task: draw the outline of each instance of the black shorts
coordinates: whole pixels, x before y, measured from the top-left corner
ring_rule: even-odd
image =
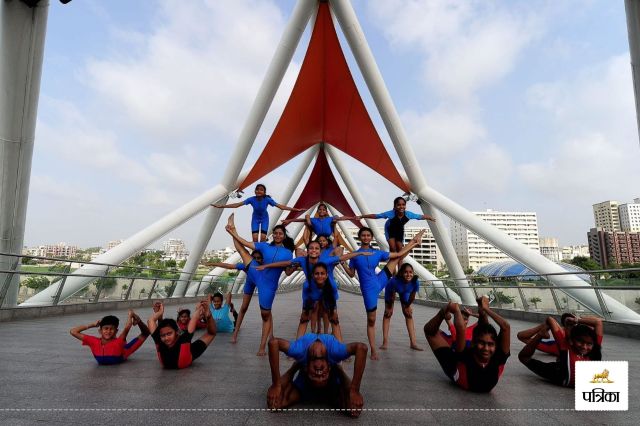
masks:
[[[389,219],[386,227],[387,235],[387,240],[394,239],[398,242],[404,243],[404,226],[409,220],[405,217],[401,219],[396,217]]]
[[[553,362],[543,362],[536,359],[531,359],[524,364],[524,365],[533,372],[541,377],[542,377],[557,385],[564,385],[567,377],[566,364],[557,361]]]
[[[451,380],[455,381],[454,377],[457,371],[458,358],[454,352],[451,347],[442,347],[433,351],[435,356],[444,372]]]
[[[194,342],[191,343],[190,348],[192,359],[194,360],[203,354],[207,348],[207,345],[201,340],[199,339]]]

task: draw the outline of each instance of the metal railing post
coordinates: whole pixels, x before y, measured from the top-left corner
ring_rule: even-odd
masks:
[[[127,292],[125,296],[125,300],[129,300],[131,295],[134,284],[136,278],[135,277],[130,280],[129,288],[128,286]]]
[[[69,263],[65,268],[65,274],[62,280],[59,285],[57,290],[54,296],[52,303],[53,306],[57,306],[59,302],[61,294],[67,279],[69,272],[70,274],[71,264]]]
[[[105,271],[103,276],[97,280],[99,284],[99,285],[96,286],[96,294],[94,300],[93,299],[92,303],[97,303],[101,294],[103,285],[104,284],[99,281],[103,278],[106,278],[108,275],[109,269],[111,268],[107,267],[107,269]]]
[[[602,315],[605,319],[611,319],[611,313],[606,306],[604,299],[602,296],[598,281],[594,276],[590,276],[591,281],[599,304],[601,309]]]
[[[492,286],[493,292],[495,299],[494,299],[496,303],[498,308],[502,308],[502,300],[501,302],[500,297],[498,294],[495,286]],[[501,294],[504,295],[504,292],[501,291]],[[494,280],[493,282],[492,280],[492,284],[495,284]]]
[[[13,272],[9,273],[6,278],[1,289],[0,290],[0,308],[2,307],[11,282],[12,281],[14,276],[17,271],[18,266],[20,263],[20,257],[17,257],[12,269]]]
[[[152,298],[153,293],[155,290],[157,283],[158,279],[155,279],[150,290],[149,295],[147,298],[148,300]]]
[[[556,293],[554,288],[550,288],[549,290],[551,291],[552,298],[556,307],[557,313],[561,313],[562,311],[562,309]]]

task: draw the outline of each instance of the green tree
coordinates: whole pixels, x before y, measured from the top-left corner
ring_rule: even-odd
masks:
[[[493,299],[492,304],[501,304],[499,305],[507,304],[511,304],[515,301],[515,297],[507,295],[502,291],[494,291],[496,290],[492,291],[492,292],[494,296],[494,301]]]
[[[541,302],[543,300],[536,296],[528,299],[528,301],[534,305],[537,310],[537,303]]]
[[[602,269],[600,265],[596,262],[592,258],[583,256],[578,256],[571,259],[570,263],[579,267],[585,270],[595,270]]]
[[[30,276],[23,282],[27,287],[35,290],[40,291],[46,288],[51,284],[48,278],[44,276]]]
[[[104,290],[112,289],[116,286],[117,282],[115,278],[111,277],[105,277],[98,279],[96,282],[96,287],[101,289]]]

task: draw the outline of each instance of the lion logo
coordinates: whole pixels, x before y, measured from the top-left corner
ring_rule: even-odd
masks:
[[[609,371],[605,368],[602,373],[598,373],[594,374],[593,379],[589,382],[592,383],[614,383],[613,381],[609,379]]]

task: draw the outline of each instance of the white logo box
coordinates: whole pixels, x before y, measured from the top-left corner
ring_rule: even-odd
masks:
[[[575,409],[581,411],[628,411],[628,361],[578,361],[575,365]]]

